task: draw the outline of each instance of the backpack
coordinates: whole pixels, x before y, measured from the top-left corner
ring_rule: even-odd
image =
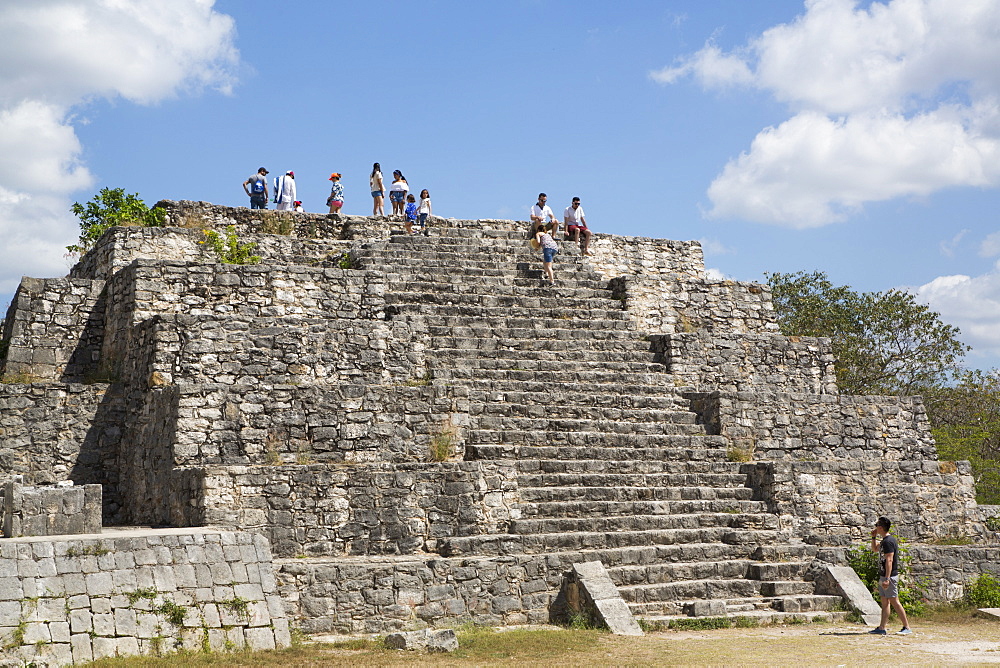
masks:
[[[265,193],[266,187],[266,179],[258,175],[254,179],[251,185],[251,194],[260,194]]]

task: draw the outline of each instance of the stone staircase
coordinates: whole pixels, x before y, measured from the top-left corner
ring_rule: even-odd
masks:
[[[588,267],[574,244],[563,242],[555,264],[557,286],[543,282],[538,254],[530,251],[521,233],[434,229],[434,237],[394,236],[388,241],[367,244],[351,254],[356,268],[387,271],[387,318],[419,321],[431,335],[425,354],[429,377],[434,385],[462,385],[469,389],[471,422],[466,433],[464,459],[515,463],[520,501],[505,533],[444,537],[432,547],[444,557],[580,554],[602,561],[635,614],[653,621],[692,616],[737,615],[770,622],[791,616],[841,618],[838,597],[816,595],[804,576],[815,548],[795,543],[761,501],[756,501],[739,463],[727,461],[727,438],[708,434],[672,376],[600,277]]]

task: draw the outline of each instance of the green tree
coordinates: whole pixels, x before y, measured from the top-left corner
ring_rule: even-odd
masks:
[[[66,246],[69,252],[82,254],[87,252],[109,228],[116,226],[163,226],[165,219],[165,213],[163,209],[155,207],[150,209],[137,194],[126,195],[123,188],[104,188],[86,204],[75,202],[70,209],[80,220],[80,237],[77,244]]]
[[[976,482],[977,501],[982,504],[1000,504],[1000,370],[989,371],[967,370],[958,375],[953,385],[926,389],[923,393],[939,455],[944,459],[970,461]]]
[[[830,337],[836,359],[836,375],[841,391],[848,394],[905,395],[942,384],[954,373],[969,347],[957,340],[961,330],[941,322],[939,314],[916,302],[914,295],[898,290],[861,294],[846,286],[834,286],[824,272],[798,272],[793,274],[773,273],[766,274],[781,331],[784,335]]]

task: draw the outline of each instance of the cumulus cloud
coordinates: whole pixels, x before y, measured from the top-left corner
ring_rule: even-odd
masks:
[[[915,294],[941,315],[944,321],[959,327],[962,332],[962,340],[973,347],[978,355],[1000,356],[1000,272],[992,272],[976,277],[961,275],[941,276],[914,290]]]
[[[790,23],[773,27],[728,55],[711,43],[674,66],[650,74],[665,85],[690,75],[707,89],[741,85],[766,91],[789,107],[790,118],[777,126],[761,130],[746,153],[732,159],[709,187],[712,217],[743,219],[796,228],[821,226],[844,219],[868,202],[924,195],[952,186],[997,186],[1000,182],[1000,70],[994,66],[1000,56],[1000,4],[992,0],[894,0],[861,6],[855,0],[807,0],[804,13]]]
[[[82,147],[74,129],[74,110],[89,100],[122,98],[140,104],[150,104],[184,92],[210,87],[226,92],[232,87],[238,55],[233,43],[235,32],[233,19],[214,10],[212,0],[7,0],[0,4],[0,118],[0,235],[5,241],[0,250],[0,294],[12,291],[23,272],[40,277],[65,273],[64,247],[76,239],[77,222],[68,211],[73,193],[92,186],[95,180],[81,160]]]

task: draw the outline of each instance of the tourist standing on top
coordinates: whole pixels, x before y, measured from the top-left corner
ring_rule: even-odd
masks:
[[[268,189],[266,176],[269,172],[264,167],[260,167],[255,175],[252,176],[243,183],[243,187],[246,193],[250,198],[250,209],[267,209],[268,193]]]
[[[540,223],[545,225],[547,230],[551,232],[551,238],[554,240],[558,230],[558,221],[550,207],[546,204],[548,196],[544,193],[539,193],[537,203],[531,207],[530,217],[533,232],[537,231],[537,227]],[[547,220],[552,220],[548,224]]]
[[[394,170],[393,175],[394,179],[390,186],[390,199],[393,209],[393,215],[403,215],[406,195],[408,191],[408,184],[400,170]]]
[[[373,216],[380,215],[384,215],[384,188],[380,164],[375,162],[370,177],[370,190],[374,201],[373,206]]]
[[[548,278],[550,285],[555,285],[553,268],[552,264],[555,256],[558,251],[558,246],[552,236],[546,232],[546,227],[544,223],[539,223],[536,228],[535,233],[535,240],[542,250],[543,256],[543,271]]]
[[[422,229],[424,236],[429,236],[428,231],[428,223],[429,219],[432,214],[432,208],[428,189],[423,189],[420,194],[420,201],[418,211],[418,226]]]
[[[589,245],[592,234],[587,225],[583,208],[582,208],[579,197],[573,197],[571,205],[564,210],[564,223],[566,226],[566,235],[569,240],[580,242],[582,255],[592,255],[589,251]]]
[[[882,611],[880,625],[868,633],[875,635],[885,635],[890,613],[890,606],[898,615],[902,624],[902,629],[896,633],[902,635],[910,635],[906,611],[898,600],[900,556],[898,541],[895,536],[890,535],[891,521],[885,516],[878,518],[874,528],[871,532],[871,551],[879,553],[879,573],[877,585],[879,592]]]
[[[274,200],[277,210],[292,210],[296,199],[296,185],[293,171],[288,171],[283,175],[274,179]]]
[[[335,172],[330,175],[329,180],[332,182],[330,195],[327,200],[330,214],[334,214],[339,213],[344,202],[343,187],[340,182],[341,174]]]

